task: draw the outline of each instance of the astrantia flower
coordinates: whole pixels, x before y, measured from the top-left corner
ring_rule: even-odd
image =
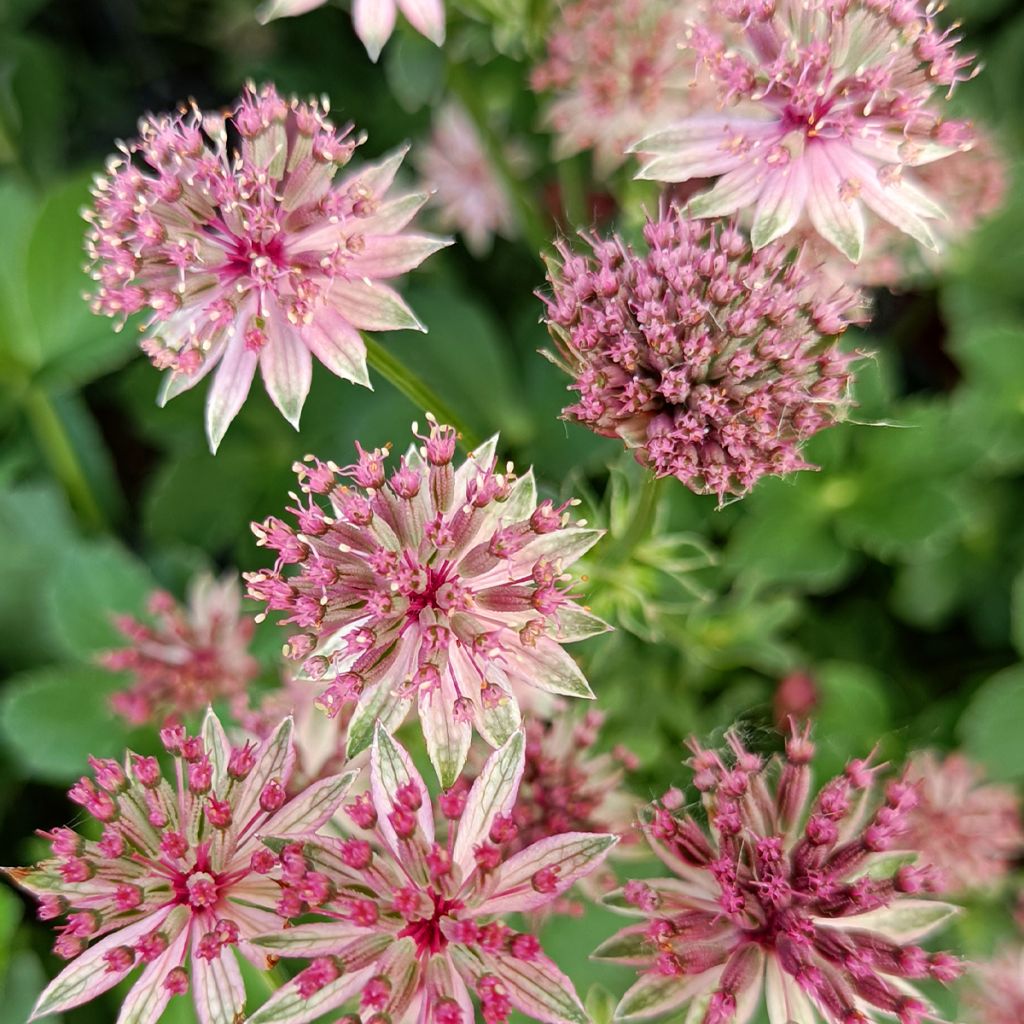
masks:
[[[991,961],[972,965],[970,983],[964,1002],[969,1012],[960,1018],[971,1024],[1020,1024],[1024,1019],[1024,949],[1005,951]]]
[[[596,173],[604,178],[625,160],[627,147],[643,134],[676,121],[714,102],[714,90],[695,82],[693,68],[680,58],[679,47],[686,37],[687,23],[697,10],[696,0],[575,0],[558,6],[554,24],[548,35],[546,60],[534,69],[530,83],[535,91],[555,94],[545,114],[545,121],[556,134],[555,156],[561,159],[587,149],[593,150]]]
[[[722,102],[737,107],[726,115],[693,117],[637,142],[634,149],[648,157],[639,176],[667,182],[721,176],[711,191],[691,202],[693,216],[717,216],[752,209],[752,241],[757,249],[790,232],[802,218],[854,263],[864,250],[864,207],[928,247],[936,247],[926,219],[943,215],[941,209],[903,173],[904,168],[931,162],[970,145],[970,130],[965,124],[941,119],[934,106],[935,93],[969,76],[970,59],[956,54],[957,35],[937,26],[934,3],[923,0],[708,0],[710,12],[731,24],[728,34],[717,31],[713,23],[694,25],[687,44],[696,54],[700,71],[716,84]]]
[[[400,10],[415,30],[439,46],[443,44],[445,37],[445,14],[442,0],[353,0],[352,9],[354,28],[372,61],[376,62],[383,47],[393,32],[397,11]],[[323,5],[326,0],[266,0],[259,13],[260,20],[265,23],[277,18],[300,15]]]
[[[397,293],[382,282],[410,270],[445,243],[440,239],[404,231],[427,197],[424,193],[386,197],[405,150],[333,182],[362,140],[349,126],[336,130],[317,103],[282,99],[270,85],[257,89],[250,85],[227,118],[193,109],[141,120],[140,137],[109,162],[107,175],[97,179],[86,244],[96,285],[92,298],[93,311],[120,319],[145,310],[143,349],[158,368],[167,371],[160,404],[190,388],[217,367],[207,400],[206,428],[213,451],[244,402],[258,364],[269,396],[296,428],[311,381],[313,355],[337,376],[369,387],[363,341],[358,330],[424,329]]]
[[[298,531],[275,517],[253,526],[259,544],[278,554],[274,569],[246,574],[250,596],[287,615],[282,623],[298,628],[285,647],[286,656],[301,661],[304,676],[329,682],[320,699],[325,712],[335,715],[349,699],[357,701],[347,736],[349,757],[370,745],[375,719],[394,729],[415,697],[430,757],[444,787],[452,786],[465,762],[474,725],[491,746],[500,746],[520,725],[519,705],[511,688],[516,683],[567,696],[593,697],[582,671],[560,645],[605,631],[608,626],[577,605],[564,570],[597,541],[601,532],[570,524],[569,501],[556,508],[547,500],[538,505],[532,470],[517,479],[510,464],[500,471],[495,455],[496,437],[481,446],[455,471],[456,432],[430,418],[430,430],[421,449],[411,448],[389,476],[385,468],[387,449],[359,450],[357,463],[342,468],[311,457],[295,467],[308,500],[295,502]],[[326,511],[316,501],[326,497]]]
[[[445,837],[435,836],[435,817],[428,792],[406,752],[378,724],[371,756],[370,792],[347,807],[357,829],[353,837],[280,844],[283,882],[280,912],[295,915],[311,913],[320,918],[258,938],[257,945],[276,956],[308,958],[312,962],[253,1015],[249,1024],[303,1024],[358,999],[359,1012],[346,1021],[390,1021],[394,1024],[472,1024],[475,1018],[469,992],[476,992],[486,1024],[503,1024],[513,1008],[543,1022],[584,1022],[588,1019],[569,979],[546,957],[534,935],[517,931],[500,920],[503,915],[535,911],[551,902],[599,865],[617,840],[613,835],[574,832],[540,841],[509,857],[505,848],[516,832],[512,813],[523,765],[523,735],[519,731],[491,755],[471,790],[441,794],[438,806],[449,823]]]
[[[254,622],[241,616],[241,593],[236,576],[218,581],[206,573],[192,581],[185,606],[179,605],[170,594],[158,590],[149,599],[148,609],[155,621],[152,626],[127,615],[117,617],[114,624],[129,642],[129,646],[102,654],[99,661],[110,670],[131,672],[133,681],[129,688],[112,696],[111,707],[134,725],[170,716],[195,713],[218,698],[242,698],[249,682],[258,674],[259,665],[249,652]]]
[[[171,996],[191,990],[201,1024],[235,1024],[244,1008],[245,994],[235,950],[263,970],[268,966],[266,954],[252,945],[251,939],[284,923],[275,910],[280,894],[276,860],[258,839],[262,833],[295,837],[308,837],[336,811],[348,788],[352,774],[326,779],[287,803],[284,789],[292,766],[291,721],[286,719],[261,745],[230,748],[218,719],[209,711],[200,736],[188,736],[181,727],[163,729],[161,736],[175,763],[168,782],[155,758],[130,755],[123,768],[116,761],[90,759],[97,782],[84,777],[68,794],[103,828],[100,840],[87,839],[65,826],[45,834],[52,844],[54,857],[31,868],[8,871],[13,880],[39,898],[41,919],[65,917],[55,949],[71,962],[41,994],[31,1019],[62,1012],[93,999],[141,969],[122,1005],[118,1022],[155,1024]]]
[[[908,778],[917,785],[919,801],[909,816],[907,839],[911,847],[921,851],[924,859],[942,873],[944,889],[951,892],[994,885],[1006,876],[1015,858],[1024,851],[1024,832],[1021,821],[1021,801],[1013,786],[983,782],[985,770],[961,754],[953,754],[943,759],[927,751],[914,756],[909,763]]]
[[[464,110],[454,103],[447,103],[435,115],[431,140],[417,149],[416,164],[426,186],[434,190],[432,205],[437,206],[442,226],[460,232],[473,255],[480,256],[489,252],[495,233],[511,239],[516,233],[516,221],[508,192],[491,163],[475,126]]]
[[[764,999],[771,1024],[860,1024],[894,1018],[901,1024],[918,1024],[936,1014],[911,983],[917,979],[953,980],[961,971],[957,960],[947,953],[929,953],[913,943],[939,926],[956,908],[913,895],[931,887],[934,877],[928,868],[913,866],[903,842],[917,794],[905,777],[888,783],[882,796],[876,796],[878,767],[851,760],[844,773],[825,784],[808,808],[813,745],[794,729],[783,756],[766,763],[730,734],[731,756],[725,759],[691,741],[693,782],[702,795],[708,825],[678,810],[683,796],[675,790],[652,808],[645,829],[654,851],[678,877],[632,881],[610,900],[621,910],[646,918],[603,943],[596,956],[641,967],[640,977],[619,1002],[616,1020],[644,1019],[691,1008],[689,1018],[709,1024],[746,1024]]]
[[[834,337],[844,330],[855,297],[842,291],[826,298],[815,294],[815,278],[796,267],[779,243],[755,252],[735,228],[688,220],[674,207],[643,228],[648,251],[641,255],[618,239],[588,239],[594,254],[581,257],[560,243],[561,263],[554,262],[548,272],[554,295],[546,299],[547,322],[580,400],[563,410],[563,415],[605,436],[619,436],[657,476],[674,476],[698,493],[743,494],[762,476],[809,468],[799,452],[803,440],[842,419],[849,402],[851,355],[842,353]]]

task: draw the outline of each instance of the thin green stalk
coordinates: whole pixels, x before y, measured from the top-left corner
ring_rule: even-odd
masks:
[[[628,528],[604,557],[608,560],[620,564],[628,560],[632,555],[635,549],[651,532],[657,513],[660,498],[666,478],[659,478],[651,475],[646,475],[634,513]]]
[[[103,512],[93,492],[63,423],[48,394],[37,388],[31,388],[24,394],[23,405],[27,418],[37,441],[51,469],[64,488],[73,506],[88,529],[103,530],[107,525]]]
[[[472,119],[491,164],[513,202],[520,229],[528,246],[539,257],[551,244],[552,236],[539,214],[537,200],[520,176],[514,174],[507,157],[504,142],[493,129],[480,101],[480,90],[474,87],[471,77],[463,66],[450,64],[448,70],[448,86],[457,97]]]
[[[460,435],[463,444],[469,451],[479,444],[478,436],[428,385],[390,352],[367,334],[363,334],[369,364],[411,401],[416,408],[432,413],[439,421],[453,426]]]
[[[586,195],[586,185],[580,156],[560,160],[557,165],[557,174],[565,220],[569,228],[574,231],[590,224]]]

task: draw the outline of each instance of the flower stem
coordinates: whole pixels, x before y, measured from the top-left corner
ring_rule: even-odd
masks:
[[[450,64],[448,70],[448,86],[457,97],[473,121],[492,167],[500,179],[507,193],[512,199],[522,235],[528,246],[539,257],[551,244],[552,234],[538,213],[538,203],[520,176],[514,173],[507,157],[504,142],[494,130],[481,104],[481,93],[463,66]]]
[[[440,422],[449,424],[456,429],[464,446],[471,451],[479,442],[479,437],[424,381],[370,336],[363,333],[369,364],[411,401],[416,408],[432,413]]]
[[[648,536],[653,528],[666,478],[659,478],[652,475],[646,475],[631,520],[627,529],[604,557],[616,564],[621,564],[629,560],[637,546]]]
[[[36,439],[52,471],[63,487],[69,499],[85,526],[92,530],[103,530],[107,525],[104,514],[92,490],[87,476],[81,465],[68,433],[49,395],[40,389],[34,387],[27,390],[23,399],[25,413]]]

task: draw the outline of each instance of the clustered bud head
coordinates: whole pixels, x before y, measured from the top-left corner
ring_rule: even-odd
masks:
[[[281,98],[272,85],[249,86],[227,116],[187,107],[172,115],[147,116],[140,123],[140,136],[109,161],[106,176],[97,177],[86,245],[95,285],[91,299],[93,311],[120,320],[144,312],[142,348],[157,368],[167,371],[160,403],[189,389],[216,368],[206,405],[206,428],[214,451],[246,398],[258,365],[273,403],[296,428],[310,384],[314,356],[336,375],[368,387],[364,342],[358,331],[423,327],[395,291],[382,282],[414,268],[445,242],[404,230],[428,196],[421,194],[387,195],[406,150],[334,181],[363,140],[350,125],[338,130],[326,117],[326,104]]]
[[[54,951],[70,962],[40,995],[31,1019],[58,1014],[91,1000],[140,970],[123,1004],[124,1019],[155,1021],[172,996],[191,990],[200,1020],[221,1024],[241,1019],[245,997],[236,951],[264,970],[267,959],[250,944],[255,935],[282,927],[284,920],[276,910],[280,892],[278,862],[259,840],[264,832],[301,839],[314,833],[342,803],[354,774],[325,779],[288,804],[283,795],[293,761],[291,719],[285,719],[261,744],[231,748],[218,718],[209,710],[200,735],[191,736],[180,726],[164,726],[160,738],[174,762],[174,772],[166,776],[156,758],[129,754],[124,763],[90,758],[94,779],[83,778],[70,789],[69,798],[98,823],[99,839],[90,839],[65,826],[41,834],[51,842],[53,856],[30,868],[9,870],[11,879],[38,898],[40,919],[63,918]]]
[[[693,1018],[707,1024],[745,1024],[766,1001],[770,1020],[862,1024],[895,1018],[900,1024],[919,1024],[937,1014],[912,983],[929,978],[946,983],[957,977],[962,967],[953,955],[926,951],[914,943],[937,928],[957,908],[919,895],[934,889],[939,877],[928,865],[918,866],[906,841],[918,791],[905,775],[881,785],[881,768],[856,759],[811,798],[810,764],[815,751],[807,729],[799,733],[794,725],[783,755],[766,760],[746,748],[736,733],[728,734],[729,756],[705,749],[691,739],[693,784],[701,795],[706,825],[682,809],[683,795],[675,790],[651,807],[644,828],[653,850],[678,878],[634,880],[607,899],[616,909],[643,918],[604,943],[595,956],[638,966],[641,976],[620,1001],[616,1018],[651,1017],[703,1005]]]
[[[707,0],[707,14],[690,27],[685,45],[696,58],[698,74],[712,81],[727,112],[714,116],[691,117],[643,139],[632,147],[646,158],[639,176],[669,182],[716,177],[715,187],[689,204],[692,216],[709,217],[751,211],[753,246],[760,249],[805,222],[853,263],[865,252],[865,208],[928,247],[937,247],[927,220],[943,216],[943,211],[914,181],[912,169],[970,147],[973,132],[965,123],[943,119],[938,98],[970,75],[971,58],[957,54],[957,29],[942,29],[935,16],[940,5],[927,0]]]
[[[509,848],[517,833],[513,813],[524,764],[524,735],[518,731],[492,753],[472,787],[450,791],[439,798],[440,817],[448,822],[443,835],[435,833],[435,814],[428,791],[406,751],[378,724],[371,753],[369,792],[349,804],[350,836],[279,843],[282,883],[278,912],[284,917],[304,917],[303,923],[257,938],[256,945],[273,955],[312,961],[255,1013],[250,1023],[299,1024],[311,998],[321,1016],[358,997],[359,1013],[345,1020],[365,1022],[474,1024],[470,992],[476,992],[485,1024],[505,1024],[513,1008],[544,1022],[584,1020],[583,1008],[570,981],[543,952],[537,938],[503,923],[506,914],[535,912],[553,902],[602,862],[617,840],[611,835],[575,831],[540,841],[512,854]]]
[[[679,50],[689,19],[697,12],[697,0],[574,0],[557,6],[548,36],[546,57],[531,73],[531,86],[535,91],[553,93],[544,120],[557,136],[554,148],[555,159],[563,159],[585,150],[592,150],[597,176],[605,178],[625,160],[627,147],[645,132],[671,124],[713,102],[715,90],[695,80],[693,65],[682,58]]]
[[[593,697],[583,673],[561,645],[607,630],[607,626],[577,604],[566,569],[597,541],[601,532],[571,523],[570,503],[538,502],[532,471],[517,478],[511,465],[498,467],[493,437],[455,469],[456,431],[429,418],[429,433],[388,472],[388,449],[358,450],[358,462],[343,468],[311,457],[295,466],[304,498],[293,495],[297,529],[274,517],[252,526],[260,544],[278,555],[272,569],[245,574],[250,596],[285,614],[283,624],[296,630],[286,644],[285,655],[301,664],[300,675],[325,685],[318,704],[330,716],[355,701],[348,732],[348,754],[352,757],[370,744],[375,719],[394,729],[415,699],[429,754],[443,786],[450,788],[464,765],[474,727],[491,746],[500,746],[519,726],[518,685],[573,697]]]
[[[574,379],[578,400],[563,410],[563,416],[608,437],[619,436],[658,477],[673,476],[698,493],[743,495],[765,474],[780,475],[810,467],[800,455],[804,440],[841,420],[850,404],[851,363],[856,356],[842,352],[835,338],[844,331],[857,297],[845,290],[819,295],[814,274],[800,268],[780,242],[755,252],[734,226],[689,220],[675,207],[644,225],[645,253],[637,252],[618,238],[588,237],[591,255],[579,255],[563,243],[548,273],[553,295],[544,298],[548,324],[563,367]]]
[[[111,707],[133,725],[162,721],[165,717],[196,713],[218,698],[241,701],[249,683],[258,673],[259,665],[249,652],[253,631],[253,621],[241,616],[241,594],[236,577],[228,576],[219,581],[206,574],[193,580],[184,607],[165,591],[153,592],[147,606],[154,621],[150,625],[127,615],[115,618],[115,625],[130,645],[101,654],[100,663],[114,671],[132,673],[132,685],[112,696]]]
[[[428,142],[417,147],[414,161],[426,187],[432,190],[431,206],[437,209],[441,227],[460,232],[470,253],[478,257],[490,252],[495,234],[511,239],[517,235],[516,217],[508,190],[493,166],[475,125],[464,109],[453,102],[448,102],[434,116],[432,134]]]
[[[909,817],[908,846],[921,852],[923,859],[941,873],[944,891],[951,892],[992,887],[1004,879],[1015,861],[1024,851],[1024,830],[1021,819],[1021,800],[1013,786],[984,782],[984,769],[963,755],[954,753],[942,759],[931,751],[913,755],[908,766],[908,778],[917,786],[919,800]]]

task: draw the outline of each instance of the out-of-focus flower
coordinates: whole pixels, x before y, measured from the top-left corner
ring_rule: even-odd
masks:
[[[361,769],[365,758],[348,759],[345,755],[345,732],[350,716],[344,711],[331,719],[316,706],[319,688],[308,681],[299,680],[286,671],[282,685],[264,693],[256,705],[232,710],[244,733],[261,740],[271,734],[283,717],[290,716],[294,720],[293,739],[295,762],[288,786],[289,794],[300,792],[313,782],[346,768]]]
[[[401,149],[377,164],[332,181],[363,139],[352,134],[352,125],[336,130],[317,103],[282,99],[272,86],[249,86],[227,117],[191,109],[141,120],[139,137],[108,163],[107,174],[96,181],[86,245],[96,283],[91,299],[92,311],[120,319],[147,310],[142,347],[157,368],[168,371],[160,397],[161,404],[192,387],[216,367],[206,406],[206,430],[214,451],[246,398],[258,365],[273,403],[296,429],[311,382],[313,355],[337,376],[369,387],[364,344],[358,330],[424,329],[398,294],[383,282],[415,267],[446,243],[441,239],[404,230],[428,197],[424,194],[387,195],[406,150]]]
[[[274,516],[253,527],[259,544],[278,554],[274,569],[245,574],[250,596],[287,615],[282,624],[298,628],[285,645],[286,657],[302,662],[301,676],[329,682],[319,699],[324,712],[334,715],[350,700],[357,701],[348,732],[349,757],[368,747],[377,718],[390,730],[404,719],[414,697],[431,760],[444,787],[451,787],[465,763],[474,726],[491,746],[499,746],[519,727],[520,715],[514,684],[568,696],[593,698],[583,672],[561,646],[604,631],[609,627],[577,604],[566,569],[599,539],[601,532],[570,523],[569,503],[538,502],[532,470],[517,479],[510,463],[502,471],[495,456],[496,437],[483,444],[455,471],[456,432],[428,417],[429,431],[420,448],[411,447],[389,477],[385,469],[388,449],[358,450],[358,461],[343,468],[311,457],[295,466],[306,501],[296,501],[297,531]],[[316,501],[326,497],[326,511]]]
[[[934,233],[944,245],[941,253],[926,249],[886,221],[876,220],[868,227],[863,259],[855,266],[813,232],[796,233],[807,241],[802,255],[805,265],[816,267],[836,281],[846,281],[864,287],[881,286],[899,290],[921,276],[941,272],[949,248],[961,245],[982,222],[1000,207],[1007,193],[1010,174],[1006,159],[990,135],[979,130],[972,148],[918,168],[915,177],[929,194],[940,197],[947,219],[935,221]]]
[[[819,698],[818,688],[814,677],[806,671],[793,671],[786,675],[779,683],[775,692],[773,704],[774,717],[777,727],[782,729],[791,718],[802,722],[812,715],[818,704]]]
[[[416,165],[426,186],[434,190],[432,205],[437,206],[442,227],[460,232],[469,250],[478,257],[490,251],[495,233],[511,239],[516,236],[516,222],[511,201],[505,186],[492,165],[475,126],[464,110],[453,102],[448,102],[435,114],[431,140],[416,150]]]
[[[245,994],[235,949],[261,970],[268,966],[266,954],[252,944],[252,938],[284,924],[275,909],[280,895],[278,861],[258,840],[261,833],[300,838],[311,836],[334,812],[348,791],[352,773],[325,779],[288,803],[284,791],[292,765],[291,721],[286,719],[262,744],[230,748],[218,718],[210,711],[199,736],[188,736],[182,727],[165,727],[160,736],[176,763],[169,782],[155,758],[130,755],[125,763],[89,758],[97,781],[83,777],[68,794],[103,827],[99,840],[89,839],[64,826],[44,834],[53,847],[53,857],[31,868],[9,870],[12,880],[39,898],[39,916],[46,921],[64,915],[55,951],[72,962],[48,985],[35,1006],[32,1019],[66,1011],[95,998],[142,968],[122,1005],[119,1020],[154,1024],[173,995],[191,991],[202,1024],[234,1024],[244,1009]]]
[[[930,751],[914,755],[909,764],[908,777],[918,788],[918,803],[909,816],[907,839],[911,848],[921,851],[923,859],[942,873],[944,890],[950,892],[993,886],[1005,877],[1014,859],[1024,851],[1024,832],[1021,821],[1021,800],[1012,786],[985,782],[983,769],[961,754],[953,754],[942,759]]]
[[[692,216],[717,216],[752,210],[751,240],[757,249],[789,233],[805,217],[812,228],[854,263],[862,258],[865,238],[864,207],[929,248],[937,246],[926,220],[943,212],[903,171],[944,157],[970,145],[971,131],[964,123],[942,120],[934,103],[936,92],[968,77],[971,60],[956,53],[956,30],[943,30],[934,19],[938,4],[917,0],[709,0],[709,10],[731,26],[725,34],[713,22],[694,25],[687,39],[700,68],[716,84],[722,104],[737,105],[734,113],[690,118],[638,141],[633,148],[646,158],[639,176],[667,182],[721,176],[712,190],[690,202]]]
[[[655,852],[678,877],[632,881],[607,901],[618,909],[643,918],[604,943],[594,956],[640,967],[640,978],[621,999],[615,1019],[625,1021],[690,1010],[707,1024],[745,1024],[765,1001],[772,1022],[858,1024],[893,1017],[901,1024],[916,1024],[936,1014],[911,982],[929,977],[946,983],[960,974],[960,963],[948,953],[929,953],[913,943],[939,926],[956,908],[915,895],[933,887],[934,872],[913,866],[903,844],[917,791],[904,777],[888,783],[880,800],[876,795],[879,769],[864,761],[851,761],[843,774],[826,783],[811,803],[810,763],[815,752],[808,732],[794,729],[782,757],[765,760],[747,749],[735,733],[727,736],[732,755],[726,759],[691,740],[693,783],[702,796],[708,824],[703,827],[690,813],[679,813],[684,797],[675,789],[652,807],[644,829]]]
[[[237,577],[229,576],[219,581],[205,573],[191,582],[185,606],[179,605],[170,594],[160,590],[151,595],[147,608],[155,620],[152,626],[127,615],[117,617],[114,624],[129,642],[129,646],[101,654],[100,661],[107,669],[132,673],[133,684],[112,696],[111,707],[133,725],[200,711],[215,699],[226,698],[238,701],[260,668],[249,652],[254,622],[241,616],[241,594]]]
[[[1004,951],[991,961],[973,964],[964,1003],[968,1013],[961,1018],[969,1024],[1020,1024],[1024,1019],[1024,948]]]
[[[815,277],[789,261],[781,242],[755,252],[736,228],[687,219],[674,207],[643,228],[648,251],[641,255],[618,239],[588,238],[593,254],[581,257],[559,242],[560,261],[551,262],[548,278],[554,294],[546,300],[547,322],[579,400],[562,411],[564,416],[608,437],[619,436],[657,476],[674,476],[697,493],[744,495],[762,476],[810,468],[800,453],[803,440],[842,419],[849,404],[851,354],[841,352],[835,337],[843,331],[856,297],[842,290],[827,297],[817,293]]]
[[[353,0],[352,13],[354,28],[372,61],[376,62],[383,47],[393,32],[399,9],[415,30],[440,47],[445,40],[445,14],[442,0]],[[327,0],[267,0],[260,9],[258,15],[263,24],[278,18],[300,15],[323,5]]]
[[[590,148],[598,176],[606,177],[626,159],[627,147],[643,134],[665,126],[714,102],[715,90],[696,81],[692,66],[678,52],[687,35],[687,23],[699,8],[695,0],[573,0],[558,7],[555,24],[548,34],[546,59],[533,70],[530,83],[535,91],[554,93],[545,115],[546,124],[556,133],[555,155],[558,160]]]
[[[398,1023],[472,1024],[475,1018],[469,992],[475,990],[486,1024],[503,1024],[514,1008],[541,1022],[584,1022],[587,1018],[570,980],[547,958],[534,935],[516,931],[501,921],[504,914],[533,912],[548,905],[598,866],[616,842],[616,836],[575,831],[539,841],[510,856],[506,847],[516,834],[513,812],[524,761],[524,737],[516,731],[488,760],[472,788],[440,795],[439,810],[450,823],[444,840],[435,835],[435,817],[428,791],[406,752],[378,724],[371,755],[370,792],[347,807],[359,831],[355,837],[272,844],[280,850],[284,881],[279,910],[291,916],[310,913],[322,918],[260,937],[257,944],[272,955],[312,959],[312,963],[270,998],[249,1023],[299,1024],[327,1013],[358,996],[362,1020],[389,1020]]]

